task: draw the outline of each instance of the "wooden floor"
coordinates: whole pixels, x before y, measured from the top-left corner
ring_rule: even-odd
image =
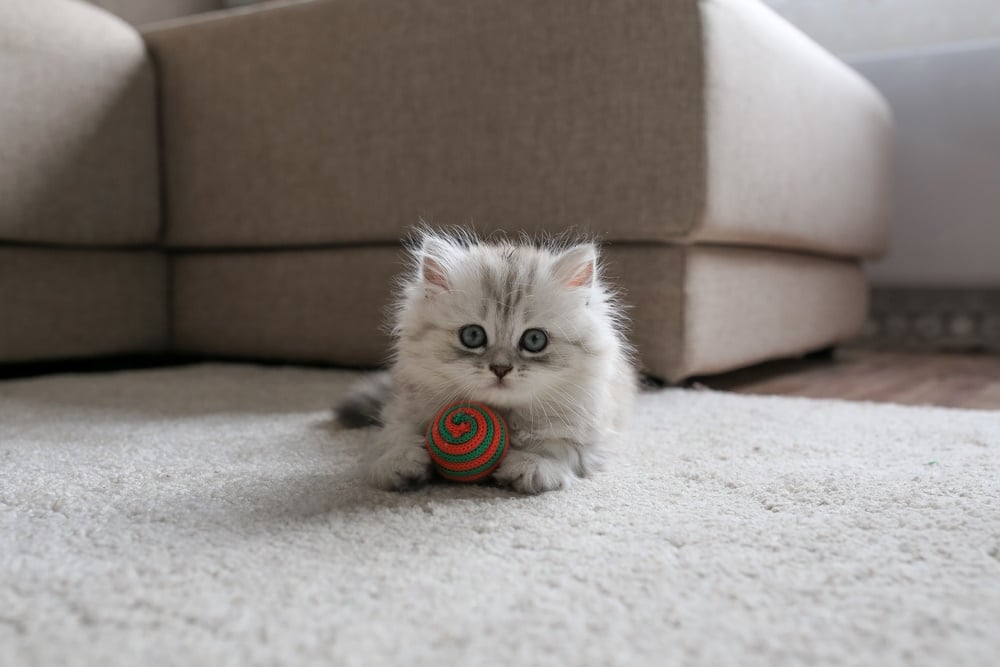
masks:
[[[906,353],[853,349],[837,350],[833,358],[792,360],[773,362],[718,376],[695,378],[696,382],[713,389],[743,393],[843,399],[994,410],[1000,410],[1000,355],[933,353]]]

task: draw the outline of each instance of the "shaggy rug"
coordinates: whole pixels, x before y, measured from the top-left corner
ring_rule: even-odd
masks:
[[[436,485],[404,495],[375,491],[360,482],[358,468],[371,431],[338,431],[330,422],[329,407],[359,373],[215,364],[164,369],[0,382],[0,665],[25,665],[698,665],[747,664],[994,665],[1000,653],[1000,415],[996,413],[668,390],[642,394],[628,440],[617,448],[607,470],[564,491],[529,498],[491,487]]]

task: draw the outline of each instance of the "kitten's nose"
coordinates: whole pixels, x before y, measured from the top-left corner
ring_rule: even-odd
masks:
[[[501,379],[506,375],[512,370],[512,366],[508,365],[495,365],[491,364],[489,367],[492,372],[500,379]]]

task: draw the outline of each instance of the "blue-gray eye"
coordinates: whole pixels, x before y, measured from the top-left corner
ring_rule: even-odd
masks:
[[[467,348],[473,349],[485,346],[487,341],[486,333],[482,326],[472,324],[464,326],[459,333],[460,342]]]
[[[542,329],[533,328],[525,331],[522,336],[520,341],[520,345],[525,351],[537,353],[545,349],[549,341],[547,334]]]

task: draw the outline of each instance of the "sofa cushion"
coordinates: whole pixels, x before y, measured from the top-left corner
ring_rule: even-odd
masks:
[[[177,352],[228,357],[262,358],[331,363],[346,366],[374,366],[386,360],[388,338],[381,329],[385,307],[389,301],[393,276],[402,266],[398,250],[392,247],[302,251],[280,251],[176,254],[172,256],[173,334],[172,346]]]
[[[165,257],[161,253],[138,251],[101,251],[77,249],[49,249],[0,246],[0,302],[2,309],[0,332],[0,359],[1,363],[164,351],[167,340],[167,274]]]
[[[159,202],[153,74],[142,41],[134,30],[115,17],[87,4],[68,0],[3,0],[3,19],[0,23],[0,184],[0,241],[119,245],[155,242],[159,227]]]
[[[778,356],[786,356],[826,347],[855,335],[863,325],[867,301],[864,277],[857,263],[797,253],[715,246],[679,246],[648,244],[613,244],[608,251],[608,270],[614,282],[621,285],[635,320],[631,337],[641,352],[641,367],[656,376],[676,380],[696,374],[723,371]],[[176,255],[173,273],[174,346],[183,353],[325,362],[351,366],[374,366],[387,361],[389,339],[383,332],[393,279],[404,261],[395,245],[348,249],[325,249],[273,252],[207,252]]]
[[[320,0],[176,22],[144,33],[161,75],[170,243],[176,246],[275,246],[399,240],[402,230],[422,217],[439,224],[473,224],[482,229],[558,229],[574,226],[613,231],[617,238],[657,238],[697,218],[703,186],[700,34],[696,3],[686,0],[547,0],[387,0]]]
[[[487,0],[320,0],[180,21],[144,33],[161,71],[170,244],[193,247],[265,246],[394,241],[421,217],[439,224],[475,224],[481,231],[589,229],[615,241],[705,242],[770,246],[849,256],[874,255],[883,250],[890,118],[886,106],[871,86],[761,4],[744,0],[513,1]]]
[[[696,245],[685,247],[628,246],[613,249],[611,270],[618,273],[636,312],[642,315],[635,320],[633,340],[640,350],[644,367],[655,375],[671,380],[727,371],[771,359],[796,356],[847,341],[862,331],[867,313],[868,295],[864,274],[858,262],[784,251],[737,247]],[[675,287],[665,289],[649,276],[666,273],[681,276]]]

